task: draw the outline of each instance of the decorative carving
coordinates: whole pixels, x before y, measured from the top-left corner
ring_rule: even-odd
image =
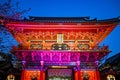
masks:
[[[100,54],[97,53],[99,52],[84,52],[72,51],[74,52],[68,51],[58,51],[60,50],[56,51],[58,50],[52,51],[33,51],[35,50],[28,51],[22,50],[24,51],[17,51],[15,54],[16,56],[22,60],[26,61],[26,68],[33,68],[31,67],[36,68],[40,68],[40,61],[44,61],[44,64],[47,65],[62,65],[67,66],[67,65],[71,66],[75,66],[75,65],[77,66],[76,62],[79,61],[80,61],[80,68],[83,69],[94,69],[96,68],[95,61],[96,60],[100,60],[98,59]],[[103,54],[101,57],[104,56]]]
[[[77,59],[77,55],[78,57],[79,55],[75,53],[71,53],[70,60],[73,61],[78,61]]]
[[[22,44],[23,48],[32,49],[33,49],[33,48],[34,43],[33,45],[31,41],[40,41],[43,43],[41,43],[43,48],[41,49],[49,49],[50,51],[51,47],[51,43],[54,44],[56,44],[57,40],[60,40],[61,39],[61,42],[59,43],[63,43],[63,37],[65,42],[64,43],[69,45],[70,49],[74,49],[72,47],[73,45],[75,50],[76,49],[78,49],[78,48],[82,50],[83,49],[87,50],[88,49],[93,49],[95,47],[96,43],[97,40],[99,39],[98,36],[101,37],[104,32],[105,31],[98,30],[101,32],[97,33],[93,31],[77,31],[79,32],[73,31],[60,31],[62,32],[56,31],[47,31],[49,30],[44,31],[37,29],[39,30],[34,30],[24,29],[23,27],[23,32],[22,32],[18,30],[15,30],[17,31],[13,33],[15,37],[18,41],[19,42]],[[70,40],[75,40],[79,41],[77,43],[73,42],[74,43],[69,43]],[[58,38],[57,35],[57,34],[61,35],[61,38]],[[42,41],[45,41],[44,44]],[[39,48],[35,48],[34,49],[38,49]],[[13,28],[15,27],[11,27]],[[14,29],[10,29],[12,30]],[[75,45],[76,44],[78,45]]]
[[[30,52],[28,53],[26,53],[26,59],[25,57],[26,61],[32,61],[32,56]]]
[[[47,54],[44,53],[43,57],[42,55],[43,59],[41,60],[46,61],[50,61],[50,55],[46,53]]]
[[[95,61],[95,57],[94,54],[89,54],[89,59],[87,59],[91,62],[94,62]]]
[[[89,50],[90,47],[89,44],[78,44],[78,48],[81,50]]]
[[[61,59],[58,57],[60,57],[58,52],[58,54],[53,53],[55,54],[53,55],[52,56],[52,61],[57,62]]]
[[[83,80],[89,80],[90,76],[87,72],[83,72]]]
[[[53,50],[68,50],[69,48],[70,47],[66,44],[53,44],[52,47]]]
[[[42,44],[31,44],[30,49],[33,50],[41,50],[42,48]]]
[[[62,56],[61,61],[68,61],[69,59],[68,60],[69,56],[69,55],[65,53],[62,53],[61,58]]]

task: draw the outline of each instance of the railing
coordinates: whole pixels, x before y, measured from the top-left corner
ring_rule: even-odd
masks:
[[[49,61],[54,62],[77,62],[75,61],[87,62],[91,61],[94,62],[95,60],[99,60],[100,59],[107,54],[109,53],[107,52],[92,51],[71,51],[61,50],[63,51],[57,50],[36,50],[38,51],[34,50],[20,50],[15,53],[16,57],[17,57],[22,60],[27,61],[34,61],[32,62],[40,61],[51,62]]]
[[[76,66],[80,65],[81,68],[94,68],[95,65],[91,64],[93,65],[88,65],[89,62],[95,63],[96,59],[98,61],[100,59],[106,54],[109,52],[90,51],[72,51],[60,50],[62,51],[58,50],[36,50],[38,51],[34,50],[20,50],[15,53],[15,54],[20,60],[21,58],[21,60],[26,62],[26,68],[40,68],[41,64],[42,66],[41,61],[44,62],[44,66]],[[83,66],[83,62],[85,63]]]
[[[65,66],[78,67],[81,69],[95,69],[99,66],[95,64],[97,63],[92,62],[80,62],[82,63],[74,62],[44,62],[42,66],[41,62],[26,62],[26,64],[24,66],[25,69],[41,69],[42,67],[53,66]]]

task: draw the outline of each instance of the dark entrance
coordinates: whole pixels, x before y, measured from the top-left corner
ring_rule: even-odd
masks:
[[[47,80],[73,80],[73,70],[71,69],[63,69],[51,68],[53,69],[48,69],[47,72]]]

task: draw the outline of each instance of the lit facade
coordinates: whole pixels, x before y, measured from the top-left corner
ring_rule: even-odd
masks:
[[[19,42],[19,46],[13,50],[15,51],[13,54],[22,61],[23,65],[21,80],[32,80],[30,79],[37,80],[100,80],[100,78],[98,68],[99,60],[110,52],[108,49],[108,46],[104,46],[100,47],[98,46],[101,41],[113,30],[118,23],[118,19],[102,20],[95,20],[97,19],[90,20],[89,17],[39,17],[30,17],[30,19],[28,20],[17,21],[13,20],[9,21],[6,25],[7,29],[12,33],[15,39]]]

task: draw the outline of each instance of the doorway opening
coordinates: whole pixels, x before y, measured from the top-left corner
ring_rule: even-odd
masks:
[[[47,72],[47,79],[45,80],[73,80],[73,71],[70,67],[70,69],[67,68],[67,69],[60,68],[62,69],[52,68],[50,69],[48,69]]]

